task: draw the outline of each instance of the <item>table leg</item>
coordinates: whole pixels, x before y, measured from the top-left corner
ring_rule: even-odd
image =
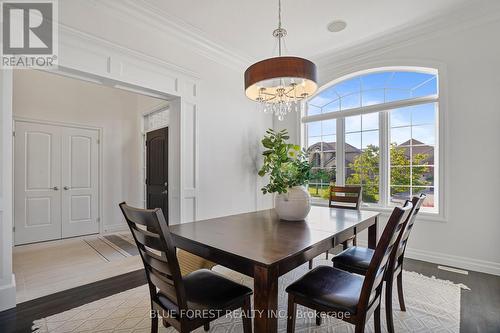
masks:
[[[256,265],[254,269],[254,308],[255,312],[254,323],[254,329],[255,333],[270,333],[277,332],[278,312],[278,277],[277,268],[260,266]]]
[[[377,231],[378,217],[375,217],[374,224],[368,227],[368,247],[371,249],[375,249],[377,244]]]

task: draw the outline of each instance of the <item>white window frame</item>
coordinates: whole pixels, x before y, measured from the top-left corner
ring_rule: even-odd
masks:
[[[434,187],[435,207],[431,210],[422,210],[422,214],[440,221],[444,220],[444,200],[442,193],[444,186],[441,167],[443,163],[443,152],[441,139],[444,133],[441,110],[441,105],[443,98],[441,71],[433,68],[413,67],[381,67],[352,73],[341,77],[325,85],[319,89],[318,93],[328,89],[337,84],[355,77],[377,72],[398,71],[406,71],[426,73],[436,75],[438,94],[366,106],[340,111],[335,111],[311,116],[307,116],[307,102],[301,116],[301,142],[303,147],[308,147],[307,123],[325,120],[336,119],[337,123],[336,144],[336,180],[338,185],[345,185],[345,118],[353,116],[378,112],[379,116],[380,173],[379,178],[380,199],[378,204],[363,203],[362,209],[374,210],[384,212],[390,212],[394,206],[390,201],[390,183],[389,150],[390,134],[389,113],[392,109],[431,103],[436,103],[436,123],[434,163]],[[322,199],[313,198],[313,205],[328,205],[328,202]]]

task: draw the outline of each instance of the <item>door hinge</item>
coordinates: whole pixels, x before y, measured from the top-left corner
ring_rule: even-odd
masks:
[[[15,226],[13,226],[12,229],[13,232],[15,232]]]
[[[100,144],[100,139],[97,139],[97,144]]]
[[[100,218],[99,216],[96,220],[96,222],[98,222],[99,223],[101,219]]]
[[[15,137],[15,131],[13,131],[12,134],[13,137]]]

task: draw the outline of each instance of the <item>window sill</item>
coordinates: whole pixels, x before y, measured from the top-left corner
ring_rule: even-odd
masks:
[[[427,221],[445,223],[449,221],[440,213],[423,212],[421,211],[418,216],[422,218],[422,220]],[[362,210],[380,212],[382,215],[387,216],[392,212],[393,208],[387,207],[378,206],[370,205],[362,205],[360,209]],[[312,199],[312,205],[315,206],[328,207],[328,202],[325,202]]]

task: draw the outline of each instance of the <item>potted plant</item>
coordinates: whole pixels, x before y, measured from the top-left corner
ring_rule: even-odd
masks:
[[[304,151],[302,151],[298,145],[291,144],[286,142],[289,138],[287,130],[275,131],[269,128],[261,142],[266,150],[262,154],[264,157],[264,163],[258,174],[262,177],[269,174],[269,183],[261,189],[264,194],[271,193],[275,193],[274,202],[276,211],[281,220],[285,220],[294,221],[303,220],[309,212],[311,207],[311,198],[309,193],[304,186],[307,182],[310,176],[311,167]]]

